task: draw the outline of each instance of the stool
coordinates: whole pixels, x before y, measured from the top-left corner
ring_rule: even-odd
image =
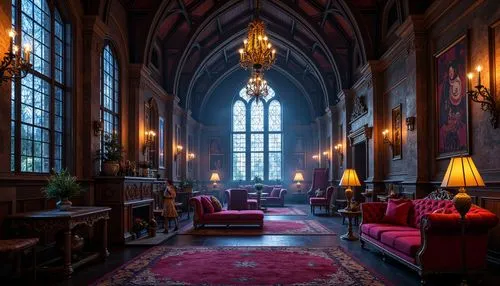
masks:
[[[36,251],[35,247],[40,239],[37,238],[30,238],[26,239],[20,239],[0,240],[0,253],[6,253],[4,254],[14,253],[16,256],[16,275],[21,275],[21,258],[24,251],[30,249],[32,250],[32,258],[33,276],[33,280],[36,281]]]

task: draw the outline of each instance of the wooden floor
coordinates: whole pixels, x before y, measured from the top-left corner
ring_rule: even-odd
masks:
[[[334,236],[276,235],[269,235],[245,237],[227,236],[212,237],[206,236],[177,235],[164,242],[164,245],[176,247],[195,246],[294,246],[321,247],[332,247],[340,245],[347,249],[350,254],[372,270],[382,275],[394,285],[402,285],[407,286],[420,285],[420,279],[416,273],[389,258],[384,262],[381,255],[372,249],[366,250],[361,249],[359,241],[351,242],[344,241],[339,238],[346,230],[346,226],[342,224],[341,217],[321,215],[318,211],[316,216],[267,216],[265,220],[282,220],[313,219],[317,220],[338,234]],[[87,285],[148,249],[148,247],[115,247],[110,248],[111,253],[107,261],[88,266],[77,270],[71,279],[66,281],[50,280],[46,277],[40,277],[36,285]],[[500,269],[489,269],[487,273],[479,279],[470,280],[468,285],[500,285]],[[441,276],[432,278],[427,285],[458,285],[459,281],[455,276]],[[310,208],[306,205],[293,205],[308,213]],[[190,223],[184,215],[182,225]]]

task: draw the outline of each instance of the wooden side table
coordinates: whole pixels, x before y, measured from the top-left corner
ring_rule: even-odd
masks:
[[[359,238],[354,235],[352,229],[352,221],[353,219],[358,217],[361,215],[361,211],[353,211],[342,209],[341,209],[337,212],[344,218],[348,218],[348,230],[346,234],[342,235],[341,234],[341,239],[351,241],[355,241],[359,239]]]

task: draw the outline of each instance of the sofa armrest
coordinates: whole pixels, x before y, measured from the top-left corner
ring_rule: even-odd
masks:
[[[455,213],[451,214],[431,213],[423,216],[421,221],[422,231],[428,232],[455,231],[461,231],[461,220],[460,215]],[[494,214],[482,208],[481,210],[473,213],[469,212],[466,216],[466,232],[486,232],[498,224],[498,217]]]
[[[203,207],[200,199],[195,197],[193,198],[191,198],[189,202],[194,208],[194,212],[193,221],[196,222],[200,220],[203,217],[204,213]]]
[[[287,190],[285,189],[281,189],[279,194],[279,198],[281,199],[285,199],[284,198],[287,193]]]
[[[366,203],[362,203],[361,205],[362,219],[362,223],[373,223],[380,222],[384,216],[386,211],[387,205],[387,203],[383,202],[370,202]]]

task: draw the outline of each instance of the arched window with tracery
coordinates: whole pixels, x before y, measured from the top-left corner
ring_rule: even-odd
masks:
[[[70,92],[66,75],[69,71],[70,54],[70,32],[69,25],[64,22],[58,9],[51,3],[45,0],[30,1],[26,0],[12,0],[12,26],[16,33],[14,44],[19,47],[28,43],[32,48],[30,61],[33,66],[25,78],[12,81],[11,105],[11,157],[10,168],[12,172],[35,173],[49,173],[51,169],[60,171],[64,163],[64,140],[65,105]]]
[[[232,179],[235,181],[249,181],[257,176],[265,180],[281,180],[282,176],[282,106],[273,89],[270,88],[269,95],[258,101],[246,95],[246,89],[243,88],[234,102],[232,108]]]

